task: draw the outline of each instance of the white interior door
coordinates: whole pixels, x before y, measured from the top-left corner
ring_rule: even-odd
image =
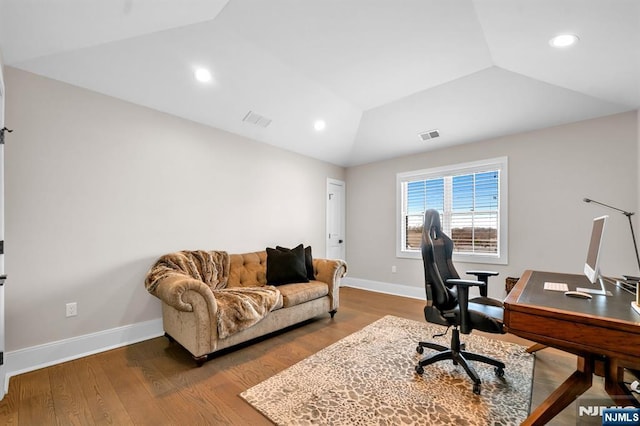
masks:
[[[4,144],[0,144],[0,239],[2,246],[0,253],[0,400],[4,397],[8,383],[5,383],[6,379],[6,371],[4,363],[5,347],[5,334],[4,293],[4,275],[5,271],[4,260]],[[2,65],[0,62],[0,129],[4,128],[4,85],[2,69]]]
[[[327,179],[327,208],[326,212],[327,224],[326,257],[330,259],[345,259],[345,182],[333,179]]]

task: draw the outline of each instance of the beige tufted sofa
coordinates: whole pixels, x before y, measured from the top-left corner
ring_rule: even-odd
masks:
[[[215,266],[205,257],[196,268],[192,267],[190,273],[154,276],[150,279],[153,268],[147,276],[146,286],[149,292],[162,300],[163,325],[165,333],[170,340],[176,341],[190,352],[198,365],[202,365],[212,353],[250,340],[284,328],[328,312],[333,317],[339,307],[339,290],[340,280],[346,273],[347,264],[343,260],[312,259],[316,279],[303,283],[294,283],[275,286],[279,293],[278,302],[265,317],[249,327],[223,338],[219,336],[216,320],[220,321],[216,315],[221,304],[216,299],[216,288],[221,288],[220,284],[213,285],[205,282],[211,277],[216,277]],[[229,254],[224,266],[217,266],[221,269],[228,268],[225,272],[225,289],[241,289],[266,286],[266,251],[238,254]],[[222,253],[226,256],[226,252],[199,252],[203,253]],[[203,278],[202,268],[209,278]],[[149,285],[152,279],[155,284],[153,288]],[[233,315],[239,315],[234,309]]]

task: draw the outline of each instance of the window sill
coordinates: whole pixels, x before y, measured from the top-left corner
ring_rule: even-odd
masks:
[[[480,255],[474,255],[456,254],[454,253],[452,257],[454,262],[467,263],[489,264],[508,265],[508,260],[506,255],[502,256]],[[421,260],[422,256],[420,252],[416,251],[400,251],[396,253],[396,258],[413,259]]]

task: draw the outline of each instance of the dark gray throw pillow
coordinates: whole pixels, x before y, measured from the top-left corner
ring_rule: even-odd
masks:
[[[311,246],[307,246],[304,250],[305,256],[305,263],[307,274],[308,281],[309,280],[316,280],[313,265],[313,261],[311,249]]]
[[[306,271],[307,275],[307,279],[310,281],[316,279],[313,266],[313,261],[311,245],[304,248],[305,262]],[[292,249],[290,249],[280,246],[276,246],[276,249],[282,251],[288,251]]]
[[[306,265],[305,264],[305,259],[304,246],[302,244],[292,249],[282,250],[270,248],[266,248],[267,256],[267,265],[266,270],[267,284],[271,285],[275,285],[299,282],[308,282]]]

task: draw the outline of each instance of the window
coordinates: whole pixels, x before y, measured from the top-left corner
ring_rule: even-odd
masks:
[[[507,157],[397,174],[398,192],[398,242],[397,257],[421,258],[420,247],[424,212],[428,209],[435,209],[440,212],[443,231],[454,240],[454,260],[466,262],[493,263],[507,264]]]

